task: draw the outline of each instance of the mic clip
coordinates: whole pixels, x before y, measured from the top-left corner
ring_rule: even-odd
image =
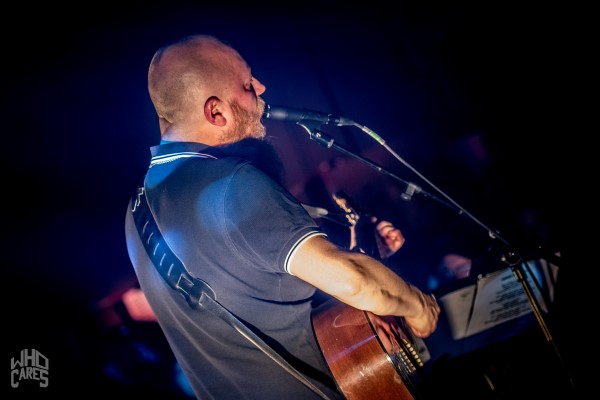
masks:
[[[323,125],[319,122],[315,121],[303,121],[295,123],[305,129],[308,133],[310,138],[326,148],[331,148],[334,143],[334,139],[330,136],[325,134],[316,128],[321,125]]]
[[[401,198],[406,201],[410,201],[415,193],[420,193],[422,189],[418,186],[410,182],[409,182],[406,187],[405,192],[401,194]]]

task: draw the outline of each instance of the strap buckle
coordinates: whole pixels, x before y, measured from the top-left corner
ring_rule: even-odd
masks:
[[[174,288],[179,291],[194,310],[200,307],[200,298],[203,293],[215,300],[216,296],[214,291],[208,283],[199,278],[194,278],[184,273],[179,276]]]

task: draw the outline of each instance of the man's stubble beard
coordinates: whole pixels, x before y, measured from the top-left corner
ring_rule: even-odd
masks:
[[[234,143],[246,138],[250,138],[262,140],[266,137],[266,129],[261,121],[265,106],[265,102],[259,96],[257,109],[254,111],[248,111],[241,107],[238,101],[232,100],[230,104],[235,120],[234,126],[226,131],[223,136],[224,143]]]
[[[226,155],[240,157],[252,162],[257,167],[279,183],[285,186],[285,177],[283,164],[274,146],[266,137],[266,129],[261,121],[265,106],[265,101],[258,97],[258,106],[256,111],[250,112],[242,108],[238,103],[234,101],[230,103],[235,120],[235,128],[227,131],[225,135],[226,142],[221,148]]]

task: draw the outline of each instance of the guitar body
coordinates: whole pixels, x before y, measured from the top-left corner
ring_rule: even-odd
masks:
[[[369,400],[376,399],[413,400],[418,398],[417,391],[420,370],[423,364],[413,346],[407,331],[400,319],[392,317],[381,317],[374,314],[356,309],[332,298],[315,309],[312,317],[314,332],[324,357],[340,390],[348,400]]]

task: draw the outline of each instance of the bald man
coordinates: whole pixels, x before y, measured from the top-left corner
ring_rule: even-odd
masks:
[[[150,149],[152,157],[145,178],[145,196],[165,240],[192,276],[202,279],[214,291],[217,301],[250,327],[322,392],[312,390],[268,357],[222,319],[208,312],[192,309],[180,293],[170,287],[159,273],[146,252],[132,216],[136,195],[131,198],[126,217],[126,232],[128,251],[141,287],[178,361],[199,399],[267,399],[305,400],[325,396],[332,399],[343,398],[321,352],[311,324],[313,295],[317,289],[351,307],[376,314],[403,317],[415,336],[426,337],[435,330],[440,309],[434,297],[426,294],[406,282],[381,263],[365,254],[346,251],[331,243],[302,206],[284,187],[277,177],[278,165],[261,121],[265,103],[260,96],[267,90],[235,49],[211,36],[195,35],[170,44],[158,50],[151,61],[148,74],[148,89],[157,114],[162,142]]]

